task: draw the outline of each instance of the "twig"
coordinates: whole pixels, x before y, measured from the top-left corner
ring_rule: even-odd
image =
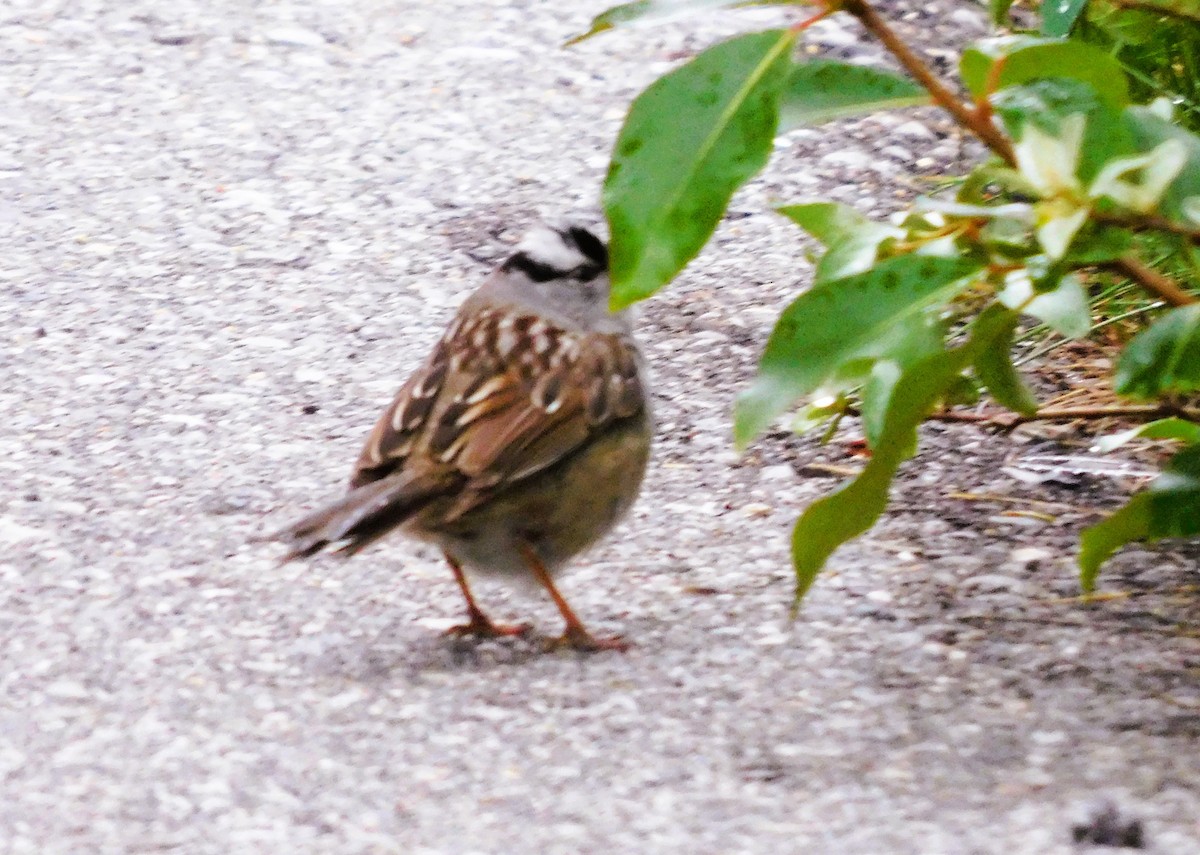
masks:
[[[1091,213],[1091,218],[1098,223],[1117,226],[1140,232],[1149,231],[1160,231],[1184,237],[1195,243],[1200,243],[1200,228],[1193,228],[1173,221],[1159,215],[1145,213],[1126,215],[1097,211],[1093,209]]]
[[[962,615],[955,618],[958,622],[967,624],[988,623],[1024,623],[1048,626],[1059,626],[1083,630],[1094,629],[1125,632],[1163,634],[1173,637],[1196,637],[1200,630],[1188,624],[1177,624],[1171,627],[1143,626],[1112,621],[1075,621],[1057,618],[1048,618],[1032,616],[1017,616],[1002,614],[976,614],[974,615]]]
[[[1008,432],[1019,425],[1035,421],[1066,421],[1100,419],[1123,417],[1153,418],[1173,416],[1200,422],[1200,408],[1191,408],[1164,403],[1140,405],[1098,405],[1067,407],[1043,407],[1030,417],[1018,413],[972,412],[949,410],[932,413],[926,417],[926,421],[934,421],[996,426]],[[846,406],[846,415],[861,416],[861,411],[856,406]]]
[[[828,0],[830,9],[839,9],[853,16],[892,53],[904,68],[929,92],[935,103],[950,113],[959,125],[976,136],[1011,166],[1016,160],[1011,141],[991,120],[990,110],[971,110],[933,73],[866,0]],[[1108,265],[1135,281],[1145,290],[1175,306],[1189,305],[1198,299],[1182,289],[1174,280],[1154,270],[1131,254]],[[1196,239],[1193,231],[1165,220],[1142,219],[1143,225]]]
[[[1185,291],[1172,279],[1153,269],[1133,254],[1128,254],[1103,266],[1125,275],[1146,290],[1170,305],[1178,307],[1197,303],[1197,297]]]
[[[956,491],[946,494],[946,498],[964,501],[997,503],[1002,504],[1020,504],[1041,507],[1047,512],[1056,511],[1060,512],[1081,510],[1078,506],[1069,504],[1050,502],[1026,497],[1012,496],[990,493],[977,493]]]
[[[1119,417],[1135,417],[1146,418],[1176,416],[1200,422],[1200,409],[1182,407],[1165,404],[1144,405],[1102,405],[1067,407],[1047,407],[1040,409],[1031,416],[1003,413],[979,413],[955,411],[935,412],[927,418],[936,421],[993,424],[1007,430],[1032,421],[1057,420],[1067,421],[1085,419],[1101,419]]]
[[[984,143],[1009,164],[1015,164],[1015,157],[1010,140],[990,121],[970,109],[944,84],[939,80],[929,68],[897,34],[866,0],[832,0],[830,5],[853,16],[892,53],[904,68],[928,91],[935,102],[952,115],[959,125],[981,139]]]
[[[1181,5],[1159,0],[1108,0],[1115,6],[1122,8],[1142,11],[1187,20],[1200,22],[1200,13],[1186,8]]]

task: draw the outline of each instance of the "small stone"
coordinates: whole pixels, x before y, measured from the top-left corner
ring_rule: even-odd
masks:
[[[183,46],[192,43],[199,36],[195,32],[175,30],[163,30],[153,34],[150,39],[157,44],[168,46]]]
[[[273,45],[291,47],[324,47],[327,40],[320,34],[311,30],[298,27],[281,27],[267,31],[264,35],[267,42]]]
[[[892,133],[897,136],[907,137],[911,139],[926,140],[932,140],[937,139],[937,135],[925,125],[915,120],[906,122],[896,127]]]
[[[1051,558],[1053,554],[1050,550],[1038,547],[1023,547],[1012,550],[1009,557],[1009,564],[1021,569],[1034,570],[1043,562]]]
[[[972,589],[980,593],[988,593],[1001,591],[1012,592],[1019,592],[1025,588],[1025,584],[1017,579],[997,573],[986,573],[967,578],[962,583],[963,589]]]
[[[861,151],[848,150],[832,152],[821,157],[820,161],[823,166],[842,166],[852,169],[860,169],[865,168],[871,164],[873,156]]]
[[[80,682],[67,680],[61,680],[47,686],[45,692],[47,696],[61,700],[86,700],[93,694]]]

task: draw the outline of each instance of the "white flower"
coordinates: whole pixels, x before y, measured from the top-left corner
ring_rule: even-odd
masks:
[[[1147,105],[1147,110],[1152,114],[1165,121],[1173,121],[1174,106],[1171,100],[1166,97],[1159,97]]]
[[[1032,315],[1066,338],[1080,338],[1086,335],[1090,328],[1090,313],[1087,295],[1078,276],[1071,274],[1064,276],[1053,290],[1042,293],[1036,292],[1028,268],[1008,272],[1005,278],[1005,286],[997,296],[998,300],[1010,309]]]
[[[1184,214],[1192,221],[1200,224],[1200,196],[1191,196],[1184,200],[1181,205]]]
[[[1026,125],[1021,140],[1013,147],[1020,174],[1043,196],[1043,201],[1034,206],[1037,239],[1050,258],[1061,258],[1087,217],[1088,207],[1084,190],[1076,174],[1086,122],[1085,114],[1072,114],[1061,121],[1058,136],[1052,136],[1031,122]]]
[[[1056,137],[1031,123],[1026,124],[1021,140],[1014,147],[1017,165],[1023,177],[1041,194],[1042,200],[1034,206],[1038,241],[1052,259],[1061,258],[1086,220],[1094,200],[1106,197],[1124,208],[1143,213],[1153,210],[1160,202],[1167,189],[1189,159],[1184,144],[1176,139],[1167,140],[1145,153],[1114,159],[1103,166],[1088,187],[1084,188],[1076,173],[1087,120],[1085,114],[1074,114],[1063,119]],[[1193,219],[1192,209],[1184,208]]]
[[[1076,175],[1081,145],[1086,125],[1086,116],[1082,114],[1072,114],[1061,121],[1059,136],[1052,136],[1031,122],[1026,124],[1021,140],[1014,147],[1017,165],[1023,176],[1037,189],[1047,196],[1081,192],[1082,188]]]
[[[1017,220],[1028,223],[1034,223],[1034,215],[1032,206],[1025,203],[1012,203],[992,206],[968,204],[929,197],[918,197],[913,206],[916,211],[929,212],[926,216],[929,221],[938,225],[944,224],[946,216],[969,218],[996,219],[1001,218]],[[935,214],[941,216],[942,223],[937,223],[933,218]]]
[[[1169,138],[1145,154],[1115,159],[1105,164],[1088,189],[1088,195],[1093,198],[1105,196],[1122,206],[1143,213],[1148,212],[1158,204],[1172,181],[1177,177],[1187,160],[1187,151],[1182,141]],[[1127,177],[1140,172],[1140,179]]]
[[[1088,212],[1087,207],[1070,204],[1066,200],[1052,199],[1037,206],[1038,224],[1036,231],[1039,243],[1051,258],[1057,259],[1063,256],[1077,232],[1086,220]]]

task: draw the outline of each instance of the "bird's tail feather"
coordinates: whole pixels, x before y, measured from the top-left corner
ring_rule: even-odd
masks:
[[[358,552],[403,522],[432,498],[442,492],[445,486],[441,479],[416,479],[396,475],[365,484],[350,491],[345,497],[310,514],[263,539],[283,542],[289,546],[289,552],[281,559],[282,563],[313,555],[334,544],[337,552],[349,555]]]

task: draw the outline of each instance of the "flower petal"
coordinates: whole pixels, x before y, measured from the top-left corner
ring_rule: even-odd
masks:
[[[1180,172],[1187,160],[1187,152],[1182,140],[1170,139],[1164,141],[1150,151],[1140,155],[1115,159],[1105,164],[1091,184],[1088,193],[1092,198],[1106,196],[1118,204],[1135,211],[1147,212],[1158,204],[1170,184]],[[1136,175],[1131,179],[1125,178],[1132,173]]]

